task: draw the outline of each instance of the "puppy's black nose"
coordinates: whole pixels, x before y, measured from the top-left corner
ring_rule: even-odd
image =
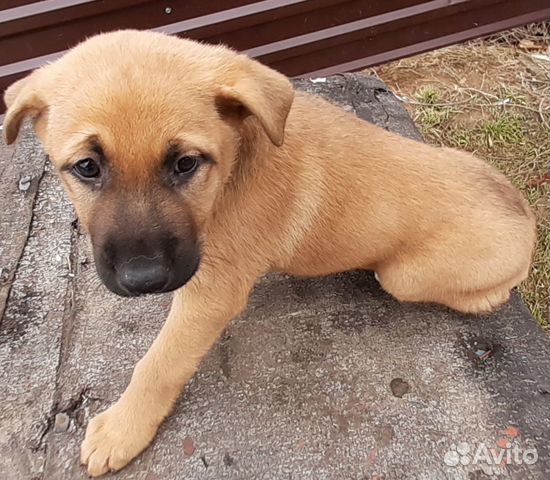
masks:
[[[131,295],[136,295],[148,293],[161,292],[165,287],[169,280],[169,269],[165,267],[160,259],[150,259],[146,257],[136,257],[120,265],[117,270],[119,284]]]

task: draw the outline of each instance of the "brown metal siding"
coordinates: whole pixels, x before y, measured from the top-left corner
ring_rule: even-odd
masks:
[[[0,0],[0,91],[33,69],[54,58],[86,37],[102,31],[124,28],[154,29],[213,43],[224,43],[247,53],[290,76],[318,75],[354,70],[530,22],[548,19],[548,0],[374,0],[366,1],[318,0],[202,0],[198,1],[136,0]]]

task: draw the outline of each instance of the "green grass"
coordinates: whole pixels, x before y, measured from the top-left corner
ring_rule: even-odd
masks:
[[[502,146],[517,145],[524,145],[525,139],[523,131],[525,121],[517,116],[507,114],[499,115],[497,114],[494,119],[492,119],[484,123],[481,127],[483,133],[484,133],[488,146],[491,147],[496,143]]]
[[[415,94],[416,99],[420,102],[431,105],[435,104],[440,103],[441,99],[441,94],[437,88],[432,86],[426,86],[419,89]]]
[[[415,98],[419,105],[423,107],[418,110],[418,121],[425,129],[433,129],[442,126],[449,118],[452,111],[449,107],[440,104],[442,100],[441,92],[437,88],[430,86],[425,86],[417,91],[415,94]]]

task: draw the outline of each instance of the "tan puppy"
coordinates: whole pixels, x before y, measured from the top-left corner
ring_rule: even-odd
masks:
[[[384,289],[402,301],[437,302],[464,312],[487,312],[508,300],[510,290],[527,276],[535,237],[535,222],[526,202],[502,174],[469,154],[427,146],[384,131],[316,97],[296,92],[286,77],[233,51],[149,32],[123,31],[97,36],[81,44],[60,59],[11,86],[5,96],[9,108],[4,125],[7,143],[15,141],[23,117],[34,115],[36,129],[60,175],[82,221],[91,235],[97,269],[106,286],[122,296],[176,290],[170,315],[155,342],[136,367],[129,386],[116,404],[90,421],[80,456],[92,476],[122,468],[146,447],[206,353],[232,319],[244,309],[257,277],[272,270],[298,275],[322,275],[359,268],[375,270]]]

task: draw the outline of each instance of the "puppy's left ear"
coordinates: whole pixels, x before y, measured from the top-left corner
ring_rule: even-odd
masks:
[[[19,132],[23,119],[28,116],[35,116],[35,128],[40,137],[44,134],[43,127],[43,122],[38,122],[43,113],[46,108],[46,103],[38,86],[37,71],[9,86],[5,92],[4,97],[4,102],[8,108],[5,117],[3,124],[6,143],[10,144],[14,142]]]
[[[273,144],[279,146],[283,145],[285,124],[294,98],[294,88],[287,77],[278,72],[244,56],[240,56],[238,66],[232,73],[231,78],[224,79],[227,83],[221,86],[218,92],[216,100],[219,106],[244,109],[245,113],[254,115],[257,119]]]

